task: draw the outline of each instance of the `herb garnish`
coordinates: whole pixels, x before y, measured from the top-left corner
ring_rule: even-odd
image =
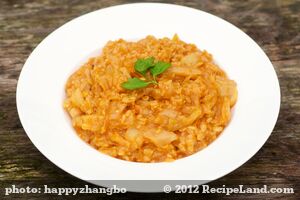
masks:
[[[127,82],[122,83],[122,85],[121,86],[126,89],[131,90],[137,89],[141,88],[146,87],[151,83],[153,82],[148,82],[135,77],[133,78],[129,78]]]
[[[150,69],[150,71],[155,81],[156,81],[156,76],[157,76],[162,73],[170,67],[171,65],[170,63],[162,62],[163,61],[158,61],[155,65],[155,66]]]
[[[135,63],[134,67],[135,71],[147,78],[146,75],[149,70],[153,78],[153,80],[144,80],[134,77],[135,78],[130,78],[125,82],[120,85],[125,89],[129,90],[133,90],[142,88],[146,87],[150,84],[157,84],[156,77],[161,74],[168,69],[171,65],[170,63],[159,61],[155,63],[154,61],[154,57],[151,57],[143,59],[138,59]]]
[[[144,76],[145,76],[148,69],[154,66],[154,57],[148,57],[150,58],[142,59],[138,59],[135,64],[134,67],[136,72],[138,72]]]

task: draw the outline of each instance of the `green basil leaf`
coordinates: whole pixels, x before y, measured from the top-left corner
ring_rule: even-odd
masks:
[[[134,69],[135,67],[135,71],[136,71],[143,75],[144,76],[145,76],[147,71],[149,68],[154,66],[154,57],[148,57],[150,58],[142,59],[138,59],[135,64]]]
[[[150,69],[150,71],[154,78],[165,71],[166,70],[171,66],[171,64],[166,62],[165,62],[160,61],[156,63],[155,66]]]
[[[151,82],[147,82],[138,78],[130,78],[126,81],[128,82],[121,83],[123,84],[121,85],[124,89],[133,90],[143,88],[148,86]]]

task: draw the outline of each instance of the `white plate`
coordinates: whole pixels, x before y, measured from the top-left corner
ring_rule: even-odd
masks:
[[[259,46],[247,35],[231,24],[211,14],[190,8],[174,5],[150,3],[139,3],[116,6],[95,11],[77,18],[58,28],[39,44],[29,57],[22,70],[17,87],[17,104],[19,116],[26,132],[33,143],[48,159],[65,171],[83,180],[199,180],[199,184],[206,180],[214,180],[223,176],[239,167],[254,155],[262,146],[270,135],[277,119],[280,105],[280,90],[278,80],[272,65],[268,58]],[[168,163],[136,163],[116,159],[100,153],[88,145],[77,136],[72,127],[68,116],[62,108],[62,103],[65,96],[64,87],[67,79],[94,51],[99,52],[108,40],[113,40],[121,38],[129,40],[143,38],[148,35],[153,35],[157,37],[172,37],[176,32],[183,41],[194,43],[201,49],[205,49],[212,53],[217,63],[228,73],[229,77],[237,82],[239,95],[232,119],[229,125],[216,141],[203,150],[191,156]],[[157,189],[143,189],[133,186],[129,190],[140,191],[157,191]],[[97,181],[98,185],[108,185],[104,182]]]

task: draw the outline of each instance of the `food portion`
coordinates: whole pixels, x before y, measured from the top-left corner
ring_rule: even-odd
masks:
[[[192,154],[204,148],[217,138],[230,121],[232,108],[237,100],[237,92],[236,83],[228,78],[225,72],[216,65],[213,61],[212,55],[205,51],[201,51],[193,44],[188,44],[182,41],[176,35],[171,39],[167,38],[157,39],[151,35],[136,42],[130,42],[122,39],[115,41],[109,41],[103,49],[100,56],[92,58],[68,78],[66,86],[66,98],[64,102],[64,107],[71,117],[73,126],[78,134],[82,139],[101,152],[120,159],[137,162],[157,162],[172,161]]]

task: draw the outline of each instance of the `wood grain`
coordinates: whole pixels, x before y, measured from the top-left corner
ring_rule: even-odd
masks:
[[[173,3],[192,7],[206,11],[221,17],[239,27],[249,35],[261,46],[272,61],[280,81],[282,100],[278,121],[270,138],[259,152],[245,164],[230,174],[211,183],[212,186],[236,186],[240,184],[251,187],[260,187],[265,184],[271,187],[294,187],[296,194],[261,194],[253,195],[237,194],[226,196],[221,194],[203,195],[198,194],[194,195],[190,194],[183,195],[171,194],[143,194],[129,193],[125,195],[112,195],[111,199],[129,199],[142,198],[146,199],[163,198],[170,199],[202,197],[232,199],[299,199],[300,165],[299,151],[300,137],[300,33],[300,1],[286,0],[268,0],[264,1],[256,0],[247,1],[211,0],[194,1],[174,0],[169,0],[164,3]],[[62,0],[58,1],[52,0],[35,1],[17,0],[0,0],[0,7],[0,145],[0,198],[9,199],[58,199],[58,197],[42,194],[16,194],[12,196],[3,196],[4,188],[10,185],[38,187],[45,184],[51,187],[77,187],[85,185],[86,183],[66,173],[47,160],[34,146],[26,135],[19,120],[16,108],[15,95],[18,76],[26,59],[39,42],[51,32],[66,22],[85,13],[105,7],[125,3],[130,3],[136,1],[116,0],[88,0],[84,1],[74,0]],[[68,198],[77,199],[99,199],[106,198],[106,195],[87,195],[72,197],[60,197],[63,199]]]

